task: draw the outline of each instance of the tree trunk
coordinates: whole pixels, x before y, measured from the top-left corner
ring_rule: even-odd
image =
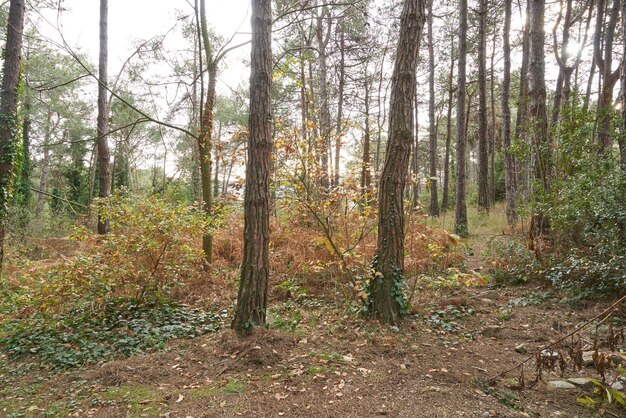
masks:
[[[466,72],[467,12],[467,0],[460,0],[460,9],[458,63],[458,86],[456,119],[457,123],[456,156],[456,190],[455,213],[455,233],[463,237],[468,236],[468,227],[466,201],[466,135],[465,124]]]
[[[204,107],[200,123],[200,132],[198,136],[198,149],[200,160],[200,165],[201,183],[203,202],[203,210],[206,217],[208,218],[212,216],[213,193],[212,188],[212,138],[214,126],[214,111],[216,92],[217,70],[217,63],[213,56],[212,44],[210,40],[206,18],[205,4],[205,0],[200,0],[200,13],[201,35],[202,36],[208,72],[208,83]],[[203,251],[207,262],[211,264],[212,260],[213,236],[206,231],[203,235]]]
[[[495,158],[498,141],[496,111],[496,104],[495,85],[496,81],[495,74],[495,65],[496,45],[497,31],[494,27],[492,41],[492,48],[490,62],[490,105],[491,117],[490,136],[489,134],[490,141],[489,145],[490,165],[489,194],[489,201],[490,207],[495,205],[496,197]]]
[[[452,36],[452,42],[450,52],[450,69],[448,77],[448,97],[447,112],[446,135],[445,153],[444,162],[444,175],[443,184],[442,211],[447,211],[450,205],[449,200],[450,166],[450,150],[452,129],[451,131],[452,124],[451,120],[452,116],[453,96],[454,92],[453,88],[454,66],[455,59],[454,52],[454,36]]]
[[[623,179],[626,179],[626,69],[622,70],[621,85],[621,118],[620,131],[621,135],[618,136],[618,141],[620,156],[620,165],[622,172]],[[626,0],[622,0],[621,6],[622,8],[622,39],[626,40]],[[623,57],[626,57],[626,41],[623,42]],[[625,197],[624,201],[626,201],[626,190],[624,193]]]
[[[428,32],[429,74],[429,167],[430,201],[429,212],[431,216],[439,216],[437,166],[437,131],[435,127],[435,65],[434,46],[432,29],[433,25],[433,15],[432,11],[433,5],[433,1],[429,1],[428,20]]]
[[[503,77],[502,94],[503,136],[504,158],[506,215],[508,224],[513,227],[517,221],[515,181],[515,171],[514,156],[511,150],[511,116],[510,103],[511,61],[510,32],[512,8],[511,0],[504,0],[505,16],[503,31],[504,71]]]
[[[549,191],[549,179],[551,171],[551,145],[549,141],[548,134],[546,99],[545,67],[544,48],[545,35],[544,24],[545,0],[531,0],[530,35],[530,55],[528,79],[529,83],[529,118],[533,125],[530,130],[535,157],[534,170],[535,178],[540,181],[544,192]]]
[[[414,138],[411,150],[411,170],[413,174],[412,191],[412,207],[415,209],[419,208],[420,173],[419,168],[419,98],[417,92],[417,82],[413,99],[415,108],[414,112],[415,118]]]
[[[395,63],[392,78],[390,109],[389,134],[384,165],[380,180],[377,250],[373,263],[375,273],[368,287],[369,295],[368,309],[371,316],[385,323],[396,323],[406,308],[403,292],[404,246],[404,219],[403,196],[408,169],[410,151],[413,139],[413,104],[412,97],[416,81],[415,69],[417,64],[420,40],[425,18],[425,2],[421,0],[405,0],[400,21],[400,30]]]
[[[53,128],[54,130],[59,123],[52,124],[52,112],[48,110],[45,124],[44,125],[44,137],[42,147],[43,157],[41,161],[41,169],[39,185],[39,190],[47,194],[47,188],[49,171],[50,159],[49,145]],[[39,193],[37,196],[37,200],[35,208],[35,219],[42,220],[44,204],[47,198],[46,194]]]
[[[269,270],[269,174],[272,145],[272,125],[271,92],[273,68],[271,44],[272,12],[270,0],[253,0],[251,21],[252,31],[250,91],[249,132],[248,157],[246,168],[246,179],[244,203],[244,243],[242,269],[235,315],[231,327],[240,334],[245,334],[255,326],[265,326],[267,302]]]
[[[319,151],[321,155],[321,169],[320,184],[323,190],[327,191],[330,185],[329,176],[329,162],[330,140],[331,126],[328,89],[328,84],[327,67],[328,69],[326,48],[330,35],[332,24],[328,18],[330,14],[325,6],[320,14],[317,18],[316,35],[317,43],[318,47],[320,83],[320,136],[318,146]],[[324,20],[328,21],[325,28],[324,25]]]
[[[219,196],[220,187],[219,189],[219,174],[222,146],[220,141],[222,133],[222,123],[218,121],[218,129],[216,138],[215,155],[215,166],[213,184],[213,197],[216,198]]]
[[[517,108],[515,131],[514,137],[518,140],[526,140],[526,132],[528,128],[528,79],[527,75],[530,57],[529,51],[530,45],[529,37],[530,31],[530,13],[531,2],[527,0],[526,5],[525,22],[522,37],[522,60],[520,72],[519,101]],[[516,189],[521,188],[524,196],[528,196],[528,184],[529,170],[527,161],[519,161],[515,161]]]
[[[364,82],[364,103],[365,107],[364,120],[363,145],[362,165],[361,176],[361,189],[366,201],[370,201],[371,185],[371,158],[370,147],[371,143],[370,128],[370,87],[367,66],[366,64]]]
[[[567,48],[569,37],[569,31],[571,26],[572,0],[566,0],[566,3],[562,34],[563,38],[560,53],[559,55],[557,46],[556,33],[558,25],[563,15],[562,7],[559,11],[557,22],[553,28],[554,54],[559,67],[559,71],[554,98],[551,121],[551,126],[556,125],[559,119],[560,111],[562,103],[565,80],[565,74],[567,70],[567,63],[569,55]]]
[[[620,4],[620,0],[613,0],[608,22],[604,25],[604,33],[602,37],[603,45],[601,50],[596,46],[594,53],[601,77],[602,82],[602,86],[599,94],[597,107],[598,123],[597,139],[600,149],[600,154],[605,155],[611,144],[611,117],[614,111],[612,106],[614,86],[619,79],[621,66],[613,72],[612,65],[613,47],[615,32],[619,14]],[[600,26],[603,20],[605,4],[605,0],[598,0],[597,18]],[[605,55],[602,58],[602,51]]]
[[[488,152],[488,130],[487,109],[486,54],[487,0],[480,0],[479,17],[479,34],[478,57],[478,77],[479,99],[479,124],[478,135],[479,137],[478,148],[478,210],[484,212],[489,211]]]
[[[108,36],[108,0],[100,0],[100,32],[99,73],[98,78],[99,82],[98,91],[97,142],[99,168],[98,183],[98,196],[100,200],[99,204],[104,204],[103,200],[109,196],[111,178],[110,173],[110,160],[108,142],[107,136],[109,115],[107,103],[107,88]],[[99,213],[98,218],[97,232],[102,235],[109,232],[109,220],[104,218]]]
[[[10,188],[17,147],[18,135],[17,110],[18,92],[21,64],[21,53],[24,23],[25,5],[25,0],[10,0],[7,34],[3,69],[2,88],[0,95],[0,273],[3,264],[5,229],[10,193]]]
[[[343,30],[341,30],[340,39],[340,53],[339,74],[338,97],[337,117],[336,124],[335,151],[334,183],[334,186],[338,186],[340,177],[340,157],[342,144],[343,130],[343,109],[345,80],[345,35]],[[369,135],[369,129],[367,134]]]
[[[19,202],[23,209],[20,218],[21,225],[25,226],[28,220],[29,210],[32,195],[31,192],[31,145],[30,141],[31,129],[31,95],[32,93],[26,75],[23,78],[23,110],[22,135],[22,163],[20,172],[19,197]],[[28,61],[28,51],[26,58]]]

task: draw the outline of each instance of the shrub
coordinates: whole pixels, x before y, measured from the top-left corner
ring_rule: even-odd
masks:
[[[111,232],[104,236],[96,236],[82,228],[77,228],[72,236],[83,243],[78,255],[28,270],[15,279],[0,284],[0,343],[12,354],[34,353],[56,366],[66,367],[112,354],[128,354],[150,347],[159,347],[166,338],[193,335],[213,320],[171,302],[172,290],[201,273],[204,263],[200,246],[191,240],[212,224],[193,208],[169,204],[157,197],[136,197],[128,195],[115,195],[101,205],[96,204],[98,213],[110,222]],[[186,327],[185,323],[199,325]]]
[[[540,267],[532,251],[528,249],[524,240],[520,237],[508,236],[498,236],[490,241],[486,251],[485,257],[487,262],[487,270],[493,277],[496,282],[511,284],[519,284],[527,282],[528,280],[537,276]]]

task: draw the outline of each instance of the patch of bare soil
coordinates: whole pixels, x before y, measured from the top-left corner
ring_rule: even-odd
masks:
[[[418,314],[408,317],[399,328],[383,327],[322,303],[297,304],[293,302],[273,315],[284,323],[297,311],[303,318],[287,331],[261,329],[243,340],[227,329],[191,340],[172,341],[163,351],[110,362],[56,375],[48,375],[38,368],[16,373],[17,365],[0,357],[0,416],[14,416],[171,417],[356,417],[379,416],[406,417],[530,417],[590,417],[595,413],[578,405],[575,400],[586,389],[550,389],[546,382],[573,377],[598,377],[593,368],[567,369],[563,375],[546,370],[534,387],[519,388],[519,369],[496,380],[496,386],[489,386],[490,379],[515,366],[541,348],[565,335],[606,307],[598,305],[577,308],[556,303],[544,289],[520,287],[497,289],[464,288],[454,290],[426,289],[414,300]],[[534,361],[530,361],[524,370],[527,384],[535,377]]]

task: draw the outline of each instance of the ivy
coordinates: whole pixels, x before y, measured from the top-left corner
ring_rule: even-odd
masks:
[[[0,222],[4,222],[8,213],[8,204],[12,195],[12,181],[14,168],[14,164],[17,154],[17,117],[13,114],[0,114],[0,132],[6,132],[7,138],[0,138],[2,150],[0,157],[0,165],[8,167],[8,171],[0,178]]]
[[[391,298],[400,317],[405,316],[411,306],[406,297],[404,292],[405,288],[405,279],[401,268],[396,266],[393,270],[392,277],[392,281],[389,286]],[[384,274],[377,269],[378,265],[379,257],[375,254],[370,266],[370,271],[372,275],[371,279],[363,284],[362,293],[366,301],[366,305],[368,312],[372,312],[374,307],[375,299],[372,293],[372,289],[379,285],[386,286]]]

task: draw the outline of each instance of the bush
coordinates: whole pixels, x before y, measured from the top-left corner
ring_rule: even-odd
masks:
[[[204,261],[200,247],[192,238],[199,237],[210,224],[195,208],[172,205],[157,197],[135,197],[127,195],[115,195],[101,205],[96,204],[98,213],[110,222],[111,232],[104,236],[96,236],[82,228],[77,228],[73,236],[82,243],[82,249],[76,256],[24,272],[18,278],[0,283],[0,326],[0,343],[12,354],[33,353],[56,366],[66,367],[113,354],[127,354],[150,347],[158,347],[168,338],[194,334],[213,321],[171,302],[171,291],[202,272]]]
[[[626,288],[626,193],[626,177],[620,168],[615,149],[609,148],[601,158],[594,132],[595,113],[585,111],[575,102],[564,112],[562,122],[555,133],[558,137],[559,146],[555,158],[557,176],[552,183],[549,192],[535,195],[536,208],[547,216],[550,221],[552,248],[551,268],[546,270],[546,276],[558,288],[566,290],[577,297],[623,294]],[[615,130],[614,135],[620,134]]]
[[[540,266],[535,257],[534,253],[528,249],[524,240],[519,237],[505,236],[495,238],[490,241],[486,251],[485,258],[488,263],[488,271],[496,282],[511,284],[521,284],[526,282],[530,279],[536,277]]]

